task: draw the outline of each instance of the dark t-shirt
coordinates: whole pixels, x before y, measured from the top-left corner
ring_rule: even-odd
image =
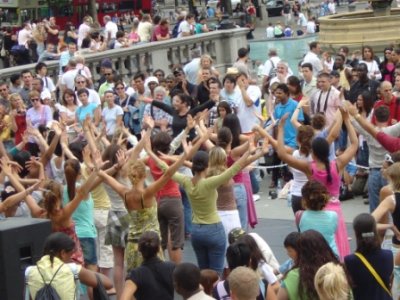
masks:
[[[47,32],[47,38],[46,42],[54,45],[57,46],[59,41],[59,33],[55,34],[53,34],[48,31]],[[51,29],[57,29],[59,31],[60,27],[56,25],[54,26],[50,26]]]
[[[344,258],[345,265],[352,280],[354,300],[387,300],[392,299],[366,267],[360,259],[356,255],[352,254]],[[393,261],[393,253],[389,250],[380,249],[377,251],[368,255],[364,255],[367,260],[379,275],[387,287],[389,288],[390,278],[393,271],[394,264]]]
[[[288,4],[284,4],[283,7],[283,13],[285,14],[289,14],[291,10],[291,6],[288,2]]]
[[[158,258],[154,258],[145,262],[138,268],[133,269],[127,278],[135,283],[137,287],[137,290],[135,294],[135,299],[140,300],[174,300],[174,291],[172,275],[176,265],[171,262],[166,262],[162,261]]]

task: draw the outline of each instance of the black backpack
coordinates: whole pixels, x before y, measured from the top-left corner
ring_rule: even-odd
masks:
[[[179,30],[179,26],[182,21],[178,22],[177,22],[173,28],[172,32],[172,36],[173,38],[177,38],[179,33],[178,30]]]
[[[46,283],[46,282],[38,266],[37,269],[42,278],[44,285],[41,289],[40,288],[36,294],[35,299],[36,300],[61,300],[61,299],[57,292],[51,285],[52,282],[56,275],[63,265],[63,263],[57,270],[54,274],[49,283]]]

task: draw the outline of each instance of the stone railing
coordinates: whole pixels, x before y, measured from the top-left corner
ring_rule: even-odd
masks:
[[[117,71],[124,79],[131,78],[133,74],[140,71],[145,72],[151,72],[157,69],[165,70],[166,74],[170,73],[173,67],[179,65],[184,65],[192,59],[190,50],[196,48],[200,48],[202,53],[208,53],[212,58],[214,67],[223,72],[236,60],[238,48],[247,47],[246,35],[249,29],[241,28],[236,29],[219,30],[203,34],[164,41],[141,44],[126,48],[109,50],[97,53],[85,54],[86,64],[92,72],[94,81],[99,78],[99,69],[100,63],[103,59],[107,58],[111,60],[113,64],[113,69]],[[23,70],[30,70],[34,73],[35,64],[0,69],[0,80],[8,80],[10,75],[19,73]],[[48,75],[57,78],[59,71],[59,65],[58,61],[48,61]]]

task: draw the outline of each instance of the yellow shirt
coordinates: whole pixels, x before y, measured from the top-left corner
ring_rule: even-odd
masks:
[[[9,115],[5,115],[0,123],[3,123],[3,129],[0,133],[0,138],[2,141],[6,141],[10,139],[11,139],[11,123]]]
[[[94,208],[97,209],[109,209],[111,205],[110,206],[110,201],[108,195],[105,190],[103,185],[101,182],[96,188],[91,191],[91,195],[94,203]],[[84,179],[87,179],[89,176],[86,165],[85,164],[81,164],[82,175]]]
[[[57,273],[53,280],[51,285],[57,292],[61,300],[70,300],[75,298],[75,294],[76,290],[74,278],[73,273],[71,269],[68,264],[64,264]],[[46,282],[49,283],[55,273],[58,269],[63,263],[61,260],[54,256],[53,265],[51,265],[50,257],[49,255],[45,255],[38,261],[37,265]],[[36,266],[32,268],[27,275],[28,283],[30,294],[32,299],[35,299],[37,293],[44,285],[43,280]],[[78,275],[81,270],[82,266],[76,264],[76,268]]]

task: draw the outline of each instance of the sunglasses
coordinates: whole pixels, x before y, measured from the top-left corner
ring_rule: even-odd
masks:
[[[116,90],[124,90],[126,88],[122,87],[117,87]]]
[[[33,98],[29,100],[31,100],[31,102],[41,101],[40,100],[39,98]]]

